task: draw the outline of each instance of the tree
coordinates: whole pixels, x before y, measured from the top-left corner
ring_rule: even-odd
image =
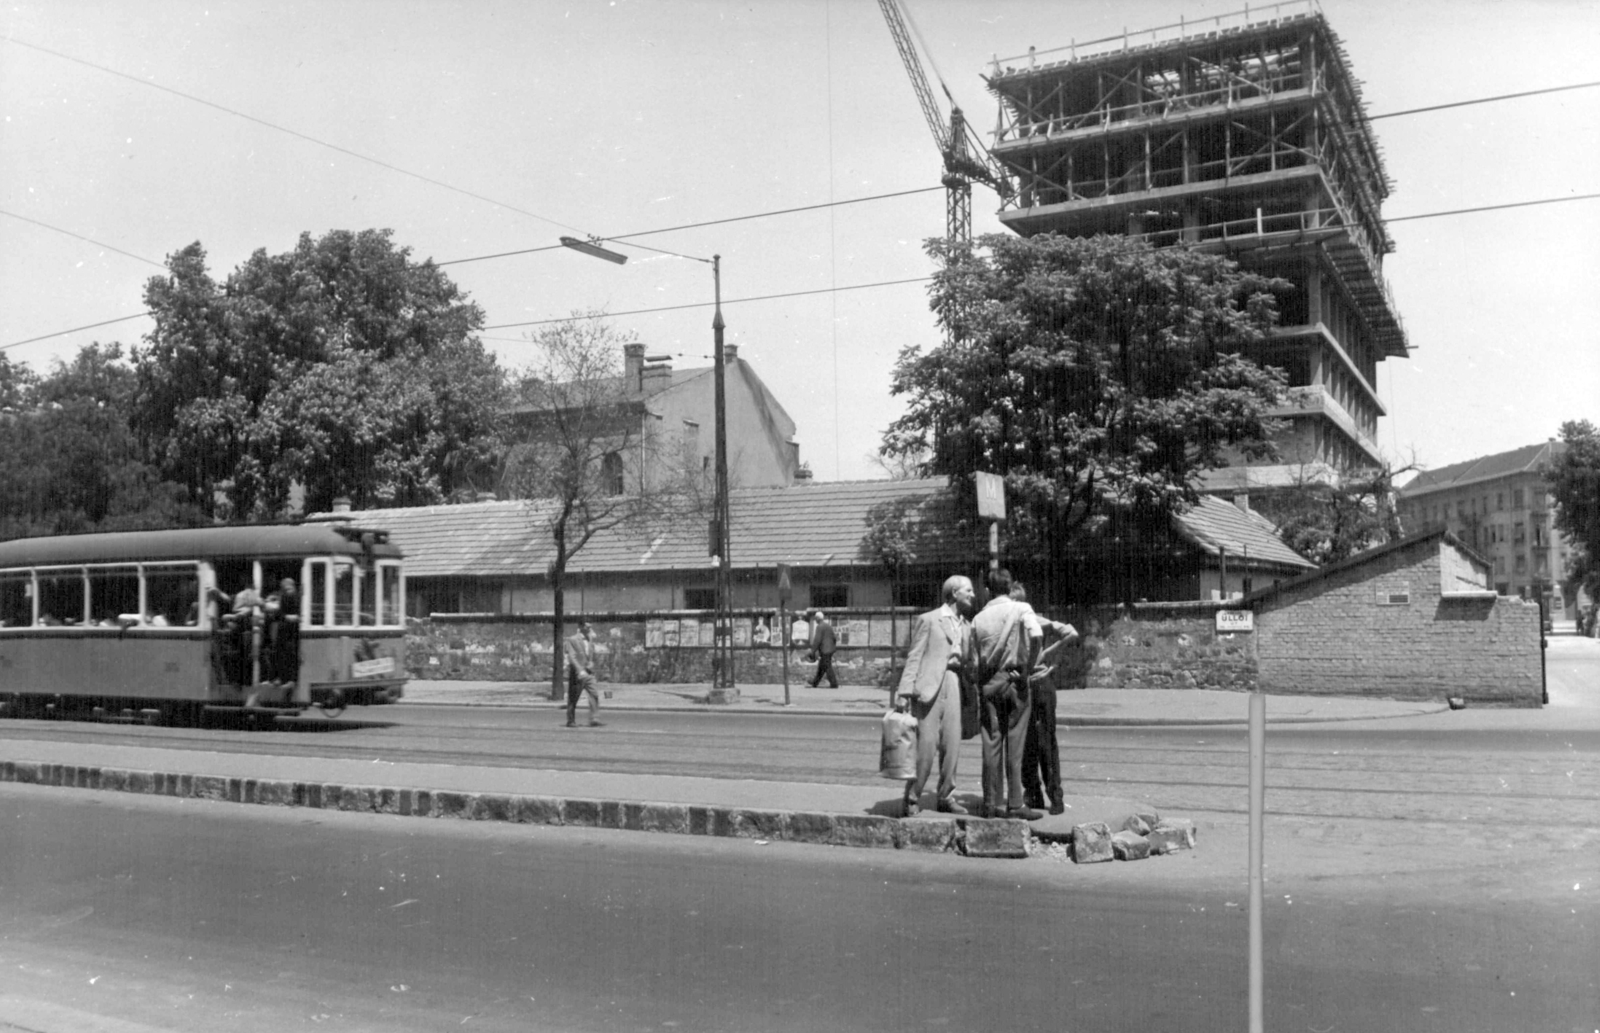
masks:
[[[974,249],[935,239],[927,248],[943,268],[935,275],[930,304],[947,332],[947,342],[925,353],[912,346],[902,351],[893,374],[891,392],[907,399],[906,411],[885,432],[882,451],[889,456],[929,453],[931,472],[949,474],[957,491],[971,498],[974,471],[998,472],[1005,478],[1012,552],[1044,558],[1051,581],[1060,581],[1068,545],[1091,530],[1115,542],[1164,536],[1171,516],[1196,502],[1199,474],[1228,464],[1230,452],[1249,458],[1272,456],[1270,408],[1281,399],[1285,377],[1244,357],[1265,339],[1277,316],[1273,291],[1288,290],[1288,283],[1242,271],[1225,258],[1182,248],[1159,249],[1122,237],[1069,238],[1043,234],[1029,238],[986,234]]]
[[[135,372],[122,361],[121,346],[93,344],[83,347],[71,362],[54,361],[49,374],[41,379],[26,368],[0,363],[0,422],[6,446],[0,453],[0,538],[193,524],[201,514],[182,504],[179,486],[162,481],[130,429],[128,416],[135,385]]]
[[[1581,586],[1592,601],[1600,599],[1600,430],[1587,419],[1563,422],[1559,434],[1564,447],[1544,471],[1556,503],[1555,525],[1575,548],[1576,553],[1569,577],[1570,586]]]
[[[651,418],[638,391],[624,381],[621,349],[635,337],[613,329],[600,312],[578,313],[537,333],[531,341],[538,355],[517,377],[514,392],[516,401],[501,487],[510,497],[530,500],[529,512],[538,532],[549,537],[555,549],[547,570],[553,596],[553,636],[552,699],[562,698],[565,576],[570,562],[596,534],[620,527],[640,527],[697,514],[708,515],[700,480],[682,464],[681,451],[649,429]]]
[[[211,277],[199,242],[168,257],[168,275],[150,279],[144,296],[157,324],[133,359],[139,375],[135,425],[159,457],[163,469],[205,512],[240,518],[273,517],[286,510],[292,485],[303,486],[307,509],[325,509],[341,494],[360,507],[428,504],[443,501],[491,461],[503,373],[473,333],[482,326],[482,312],[431,262],[412,262],[409,249],[395,246],[388,230],[332,231],[317,240],[304,233],[293,250],[276,256],[259,249],[220,285]]]
[[[1396,469],[1387,465],[1353,472],[1335,486],[1321,479],[1306,478],[1292,487],[1263,497],[1257,509],[1278,524],[1280,536],[1291,549],[1320,566],[1337,562],[1356,554],[1403,536],[1395,501],[1394,478],[1417,468],[1412,464]]]

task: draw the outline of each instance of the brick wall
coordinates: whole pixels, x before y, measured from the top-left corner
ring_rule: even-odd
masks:
[[[1442,699],[1457,695],[1480,705],[1539,706],[1542,686],[1537,604],[1486,594],[1449,595],[1441,590],[1441,577],[1448,574],[1452,584],[1460,584],[1461,557],[1452,545],[1435,535],[1267,598],[1261,605],[1257,630],[1261,688],[1267,691],[1408,699]]]

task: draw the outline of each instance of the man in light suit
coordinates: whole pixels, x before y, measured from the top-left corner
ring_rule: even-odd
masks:
[[[970,628],[963,615],[973,607],[974,591],[970,579],[955,575],[947,579],[942,588],[943,605],[918,617],[913,627],[911,644],[897,692],[909,700],[912,715],[918,719],[916,775],[907,785],[903,803],[905,816],[915,815],[920,809],[920,799],[937,759],[939,767],[936,802],[938,811],[959,814],[968,812],[952,798],[960,741],[960,676],[963,670],[972,670],[974,658]]]

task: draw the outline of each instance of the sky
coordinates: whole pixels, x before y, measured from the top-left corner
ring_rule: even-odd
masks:
[[[900,405],[888,386],[900,350],[940,340],[927,304],[925,239],[945,232],[939,157],[885,22],[872,0],[616,0],[223,2],[54,0],[0,8],[0,349],[41,372],[91,342],[136,344],[152,324],[142,317],[21,345],[15,342],[142,312],[142,287],[172,252],[199,240],[219,280],[256,250],[288,251],[301,233],[388,228],[416,259],[433,258],[486,311],[485,341],[511,369],[530,362],[536,322],[599,309],[680,367],[710,364],[712,255],[720,255],[726,334],[797,422],[801,454],[822,481],[882,476],[870,459]],[[1568,419],[1600,419],[1600,198],[1414,220],[1408,216],[1600,193],[1600,89],[1587,88],[1374,121],[1395,191],[1383,207],[1397,247],[1384,264],[1414,352],[1379,364],[1379,446],[1394,465],[1441,466],[1542,441]],[[1600,80],[1600,0],[1323,0],[1373,115]],[[991,133],[998,108],[981,79],[994,59],[1242,10],[1242,0],[905,0],[932,63],[976,128]],[[560,235],[605,237],[731,219],[612,245],[631,259],[616,266],[556,246]],[[999,232],[995,196],[977,186],[973,233]],[[812,206],[812,210],[754,219],[739,217]]]

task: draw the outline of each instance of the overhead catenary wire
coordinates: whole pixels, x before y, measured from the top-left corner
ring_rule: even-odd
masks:
[[[1587,193],[1560,197],[1393,217],[1381,220],[1387,223],[1478,213],[1506,209],[1597,199],[1600,193]],[[820,294],[835,291],[851,291],[929,281],[931,276],[801,291],[722,300],[724,305]],[[50,333],[0,346],[0,351],[52,338],[151,315],[145,311],[95,323]],[[634,315],[706,307],[710,302],[697,302],[607,313],[608,316]],[[485,326],[485,330],[522,326],[545,325],[564,321],[566,317],[562,317]],[[559,249],[563,245],[551,245],[539,248],[482,257],[486,258]],[[441,266],[479,259],[464,259],[434,264]]]

